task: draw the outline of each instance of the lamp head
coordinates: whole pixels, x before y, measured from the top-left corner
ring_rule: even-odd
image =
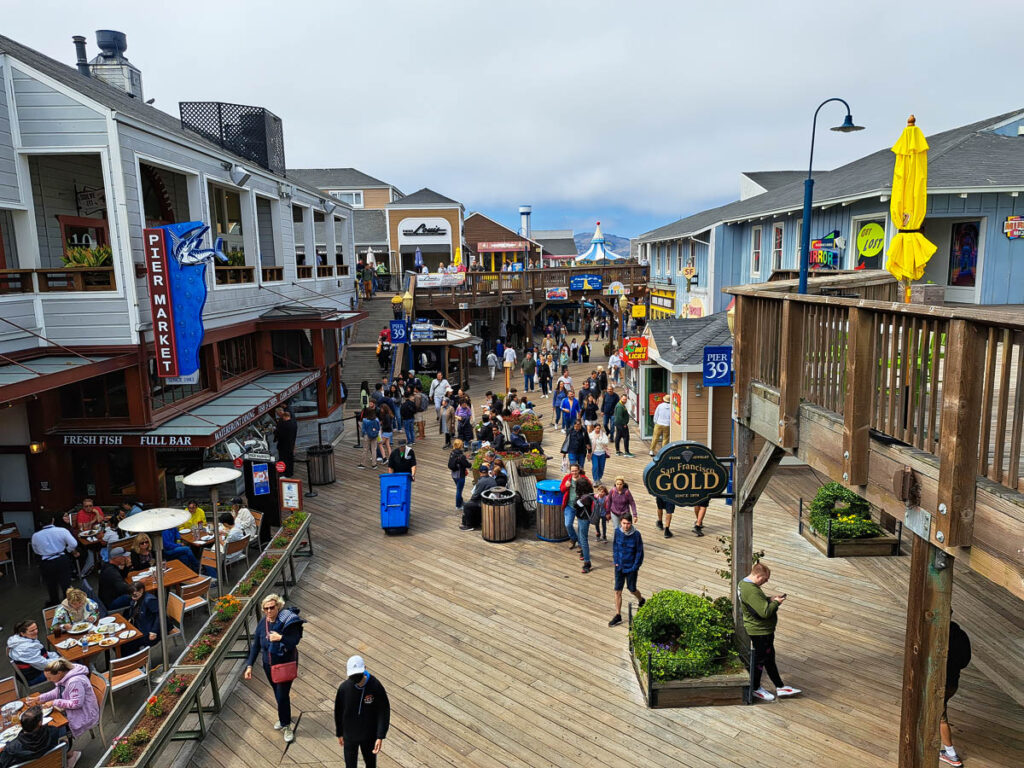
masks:
[[[864,127],[854,124],[852,114],[848,113],[847,114],[842,125],[831,128],[832,131],[848,133],[849,132],[859,131],[864,129]]]
[[[625,312],[629,305],[628,299],[625,294],[621,294],[618,301],[619,305],[620,311]]]
[[[407,291],[403,297],[402,300],[403,307],[406,313],[407,314],[411,314],[413,309],[414,299],[411,293]]]

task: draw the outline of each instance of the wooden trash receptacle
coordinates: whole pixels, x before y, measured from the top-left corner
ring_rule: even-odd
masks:
[[[562,542],[569,538],[565,527],[562,503],[563,496],[560,487],[560,480],[545,480],[537,482],[537,537],[543,541]]]
[[[515,493],[508,489],[496,487],[483,492],[481,531],[483,540],[494,543],[500,543],[514,540],[516,536],[516,522]]]

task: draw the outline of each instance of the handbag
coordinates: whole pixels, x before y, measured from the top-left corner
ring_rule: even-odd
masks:
[[[270,651],[268,646],[267,654],[270,671],[270,675],[272,683],[277,684],[285,683],[294,681],[297,676],[297,649],[295,660],[277,664],[270,664]],[[269,635],[269,628],[267,628],[266,635],[268,643],[270,642]]]

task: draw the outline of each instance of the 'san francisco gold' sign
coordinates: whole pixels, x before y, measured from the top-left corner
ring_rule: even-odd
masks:
[[[644,484],[649,493],[681,506],[704,506],[712,498],[726,496],[730,474],[707,446],[694,442],[677,442],[663,448],[645,470],[643,476]]]

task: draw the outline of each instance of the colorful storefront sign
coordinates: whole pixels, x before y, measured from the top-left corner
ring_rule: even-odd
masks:
[[[707,446],[697,443],[684,441],[671,444],[662,449],[644,471],[643,480],[646,489],[653,496],[663,498],[679,506],[706,505],[710,499],[724,496],[728,491],[729,473]]]
[[[476,245],[476,253],[503,253],[510,252],[517,253],[527,250],[527,242],[521,241],[504,241],[478,242]]]
[[[703,386],[708,387],[731,386],[732,382],[732,346],[704,346],[703,351]]]
[[[453,287],[464,285],[466,280],[466,273],[462,272],[450,273],[440,272],[436,273],[420,274],[416,276],[416,288],[423,288]]]
[[[1008,239],[1017,239],[1024,238],[1024,217],[1020,216],[1008,216],[1004,224],[1003,231]]]
[[[603,285],[603,276],[596,274],[581,274],[579,275],[573,275],[570,279],[570,290],[576,291],[601,290]]]
[[[623,349],[624,355],[624,361],[635,364],[642,362],[646,362],[649,358],[649,343],[647,337],[630,337],[625,340]]]
[[[203,238],[209,227],[201,222],[188,222],[144,229],[145,254],[152,318],[157,376],[171,383],[192,384],[199,381],[199,351],[204,335],[202,316],[207,294],[205,274],[206,264],[216,258],[226,263],[222,238],[217,238],[212,248],[203,248]]]
[[[647,315],[647,309],[646,305],[642,304],[634,304],[631,309],[631,317],[638,319],[645,319]]]
[[[563,301],[568,300],[569,296],[568,289],[563,287],[559,288],[548,288],[545,292],[545,299],[551,301]]]
[[[703,299],[699,297],[692,297],[688,303],[684,306],[684,310],[682,316],[686,318],[700,318],[705,316],[705,307]]]
[[[840,265],[840,253],[836,241],[841,235],[837,228],[822,237],[811,241],[808,260],[810,269],[814,270],[829,269],[838,269]]]
[[[625,294],[625,287],[621,281],[614,281],[601,291],[605,295],[612,295],[616,296]]]

